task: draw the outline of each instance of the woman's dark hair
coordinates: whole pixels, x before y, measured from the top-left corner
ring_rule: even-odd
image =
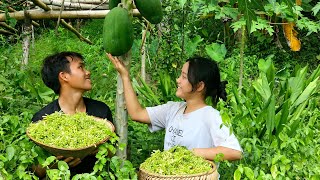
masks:
[[[83,60],[83,56],[81,54],[74,52],[59,52],[61,53],[54,54],[47,57],[43,60],[43,64],[41,72],[43,82],[44,82],[46,86],[52,89],[56,94],[60,94],[60,84],[59,79],[58,77],[60,72],[65,72],[70,73],[70,63],[67,57],[70,57],[71,59],[76,58]]]
[[[225,101],[227,95],[225,89],[227,83],[226,81],[222,82],[221,83],[219,68],[216,62],[206,58],[200,57],[194,57],[187,60],[189,63],[188,75],[188,79],[192,86],[192,91],[195,91],[198,85],[201,81],[205,84],[205,98],[209,97],[209,95],[212,99],[212,103],[215,107],[219,100],[219,98],[223,99]]]

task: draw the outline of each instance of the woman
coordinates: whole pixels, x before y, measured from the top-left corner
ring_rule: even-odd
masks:
[[[107,54],[122,78],[127,109],[131,119],[139,122],[148,124],[151,132],[165,128],[166,132],[165,134],[164,149],[167,150],[176,145],[184,146],[193,151],[197,155],[209,160],[213,160],[218,154],[223,153],[223,160],[237,160],[241,158],[241,148],[237,139],[230,131],[227,127],[222,125],[222,119],[218,111],[212,107],[207,105],[205,100],[210,95],[215,106],[219,98],[226,99],[225,86],[220,80],[219,68],[215,62],[205,58],[191,58],[183,65],[181,74],[177,80],[177,85],[176,96],[185,100],[182,102],[169,102],[159,106],[143,108],[140,104],[134,91],[131,83],[129,73],[122,62],[118,58],[111,55]]]

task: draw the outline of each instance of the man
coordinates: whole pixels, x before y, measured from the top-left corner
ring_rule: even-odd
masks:
[[[41,73],[43,82],[57,94],[60,96],[57,99],[50,103],[35,114],[32,119],[33,122],[43,119],[43,116],[51,114],[57,111],[61,111],[67,114],[73,114],[77,112],[85,112],[89,115],[95,116],[101,118],[106,119],[112,122],[112,114],[109,107],[105,103],[84,97],[83,94],[87,91],[91,90],[92,86],[90,78],[90,73],[85,67],[83,57],[81,54],[74,52],[62,52],[49,56],[44,59]],[[70,157],[64,160],[69,163],[71,174],[86,173],[90,173],[93,169],[96,159],[93,154],[83,159],[82,162],[78,159],[74,159]],[[39,174],[44,174],[40,172]]]

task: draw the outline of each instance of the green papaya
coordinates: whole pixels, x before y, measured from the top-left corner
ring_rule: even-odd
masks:
[[[161,0],[134,0],[134,2],[141,15],[146,18],[149,22],[153,24],[157,24],[160,23],[163,17],[162,7],[161,2]]]
[[[107,52],[115,56],[119,56],[124,54],[130,50],[133,44],[133,31],[132,20],[127,10],[121,7],[115,7],[105,16],[103,28],[103,46],[106,52]]]
[[[121,4],[121,0],[109,0],[109,10],[111,10],[115,7],[117,7],[120,2]]]

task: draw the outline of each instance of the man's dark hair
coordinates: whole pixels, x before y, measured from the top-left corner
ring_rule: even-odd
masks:
[[[41,71],[42,79],[46,86],[52,89],[56,94],[60,94],[60,84],[59,79],[58,77],[60,72],[65,72],[70,73],[70,63],[67,57],[70,57],[71,59],[76,58],[83,60],[83,56],[81,54],[74,52],[61,52],[49,56],[44,59],[42,69]]]

